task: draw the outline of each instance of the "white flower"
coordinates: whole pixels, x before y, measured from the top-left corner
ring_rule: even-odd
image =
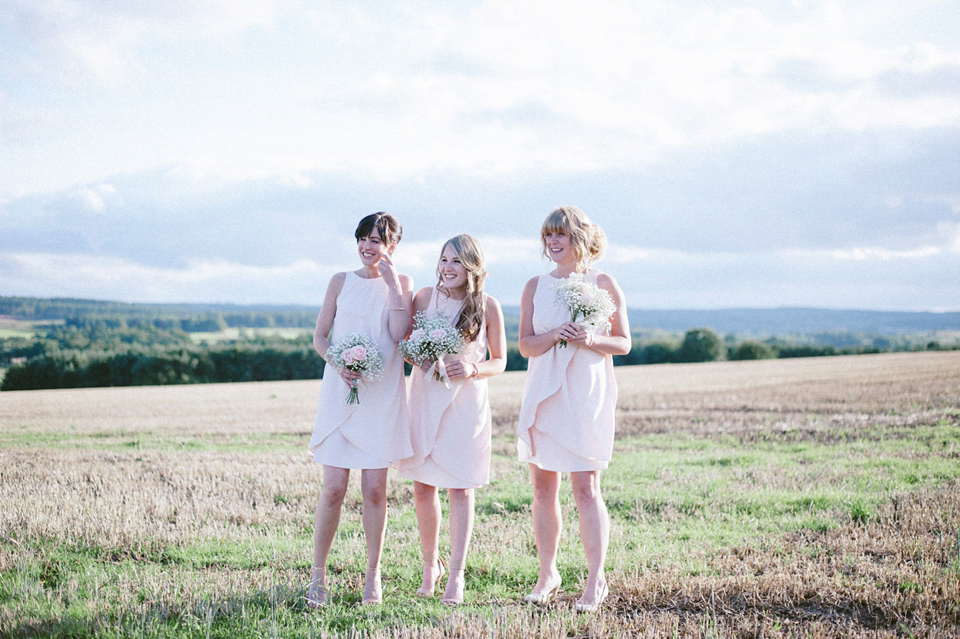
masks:
[[[444,317],[439,312],[428,316],[425,312],[421,311],[414,316],[414,327],[409,337],[399,343],[398,347],[404,358],[412,362],[418,366],[428,359],[440,361],[444,355],[460,353],[463,347],[463,338],[460,332]]]
[[[596,332],[609,330],[611,326],[610,318],[616,310],[616,306],[609,292],[595,285],[585,282],[583,274],[573,273],[566,278],[558,280],[554,285],[557,301],[567,307],[571,314],[572,321],[578,323],[586,329]],[[566,346],[566,341],[560,341],[560,347]]]
[[[352,333],[341,337],[335,343],[331,345],[326,354],[326,358],[329,363],[338,368],[344,368],[360,373],[362,379],[368,381],[381,379],[383,371],[383,355],[370,337],[361,333]],[[348,404],[359,403],[359,395],[356,386],[352,387],[347,399]]]

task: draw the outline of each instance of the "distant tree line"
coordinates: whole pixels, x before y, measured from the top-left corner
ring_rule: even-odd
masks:
[[[268,347],[264,348],[228,347],[215,350],[184,349],[163,352],[137,351],[92,354],[80,351],[69,351],[32,358],[11,367],[4,377],[0,390],[29,390],[34,389],[153,385],[307,379],[321,378],[325,363],[314,350],[291,346],[287,348]]]
[[[312,328],[316,321],[318,310],[300,306],[258,307],[253,308],[236,305],[186,304],[141,304],[65,298],[46,299],[23,297],[0,297],[0,315],[26,320],[42,321],[72,319],[76,320],[102,319],[152,324],[157,328],[181,330],[185,332],[215,332],[229,327],[238,328]]]
[[[195,344],[179,326],[165,326],[135,318],[111,318],[87,317],[70,319],[61,325],[51,327],[42,340],[0,339],[0,366],[9,366],[0,386],[0,390],[28,390],[33,389],[315,379],[323,377],[324,361],[313,349],[309,332],[292,339],[276,337],[248,337],[233,343]],[[876,346],[797,345],[776,340],[735,340],[722,338],[710,329],[696,328],[686,332],[682,340],[647,341],[635,339],[630,354],[614,357],[614,365],[634,365],[821,356],[881,352]],[[507,370],[525,370],[528,362],[512,345],[507,354]],[[938,344],[930,343],[927,348],[938,348]]]
[[[0,338],[0,369],[6,369],[0,390],[280,380],[321,378],[324,362],[312,348],[312,329],[317,311],[186,305],[143,305],[79,300],[0,297],[0,315],[55,321],[36,337]],[[633,365],[819,356],[917,349],[919,345],[897,338],[837,332],[806,336],[806,342],[788,339],[739,340],[732,336],[722,338],[709,328],[690,329],[680,339],[678,334],[658,334],[634,339],[632,352],[614,358],[614,365]],[[507,370],[525,370],[528,362],[515,347],[519,318],[515,312],[506,314],[508,339]],[[283,337],[266,329],[276,328],[304,328],[297,337]],[[240,328],[239,338],[235,330],[227,340],[226,331],[231,328]],[[940,348],[935,341],[925,345],[926,349]]]
[[[837,334],[837,342],[845,342],[843,346],[820,342],[799,344],[789,340],[772,338],[767,340],[723,338],[709,328],[696,328],[687,331],[680,341],[665,340],[649,341],[634,340],[632,351],[628,355],[614,357],[614,365],[629,365],[706,362],[728,360],[732,361],[879,353],[890,350],[919,350],[916,345],[904,344],[896,345],[889,341],[879,345],[875,339],[868,342],[848,335],[844,340]],[[920,347],[927,350],[940,350],[940,345],[934,341]]]

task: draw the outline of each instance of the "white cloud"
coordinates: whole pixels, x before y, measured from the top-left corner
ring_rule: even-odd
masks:
[[[508,301],[543,264],[528,211],[547,211],[557,198],[597,211],[612,239],[605,265],[625,271],[673,264],[682,285],[660,284],[676,300],[709,278],[683,280],[682,274],[770,260],[770,272],[791,262],[783,247],[805,247],[812,252],[796,261],[809,269],[821,263],[852,268],[896,264],[907,270],[952,257],[960,248],[953,137],[960,124],[960,44],[942,28],[960,13],[955,3],[861,3],[829,0],[815,3],[558,1],[308,3],[292,0],[189,2],[88,2],[81,0],[11,0],[0,9],[0,30],[12,37],[0,46],[0,214],[6,217],[0,249],[12,254],[97,251],[102,257],[123,256],[116,269],[151,284],[135,261],[150,261],[156,281],[186,288],[185,294],[302,296],[291,287],[281,294],[259,284],[266,275],[243,269],[248,255],[264,268],[283,268],[330,244],[330,259],[351,268],[346,244],[326,237],[347,210],[405,209],[410,232],[397,257],[421,282],[431,280],[439,233],[461,230],[457,216],[474,206],[490,213],[462,217],[464,228],[479,236]],[[81,293],[102,281],[91,271],[88,284],[65,276]],[[221,281],[221,267],[252,289]],[[122,287],[105,272],[104,286]]]
[[[201,40],[221,41],[251,27],[269,28],[283,0],[219,0],[208,2],[87,2],[83,0],[11,0],[0,11],[0,22],[7,22],[24,37],[29,49],[20,52],[16,59],[7,61],[6,66],[20,73],[39,74],[69,85],[82,85],[87,79],[108,87],[144,80],[151,72],[142,58],[143,50],[158,46],[178,47],[187,42]]]
[[[68,173],[84,172],[81,182],[104,179],[103,167],[134,162],[141,168],[178,164],[205,166],[208,172],[243,178],[349,168],[385,179],[407,179],[425,171],[446,169],[480,175],[544,169],[575,171],[632,168],[654,162],[666,152],[792,129],[949,126],[960,122],[960,99],[955,95],[880,95],[872,82],[886,72],[920,73],[947,64],[960,64],[960,52],[910,40],[881,47],[862,39],[860,7],[842,2],[759,8],[728,4],[589,2],[521,3],[492,0],[469,4],[325,4],[318,7],[283,1],[192,3],[91,3],[65,0],[16,4],[14,25],[40,66],[60,70],[73,82],[76,60],[104,84],[131,83],[95,97],[83,89],[61,106],[91,161],[68,167],[59,159],[47,179],[69,180]],[[810,70],[812,84],[788,84],[776,70],[797,62]],[[118,136],[114,121],[128,121]],[[107,109],[97,118],[98,101]]]
[[[836,259],[848,261],[873,261],[908,260],[939,255],[943,250],[939,247],[927,246],[909,250],[893,250],[885,248],[869,247],[860,247],[848,249],[830,251],[830,255]]]
[[[75,297],[135,302],[175,302],[288,303],[319,304],[322,300],[326,282],[340,268],[307,260],[269,267],[259,267],[218,260],[196,260],[181,268],[158,268],[115,257],[29,253],[0,253],[0,270],[4,284],[5,294],[50,297]]]
[[[107,205],[107,200],[113,197],[116,193],[116,188],[109,184],[101,184],[94,187],[78,189],[74,194],[74,197],[81,202],[86,210],[96,213],[103,213]]]

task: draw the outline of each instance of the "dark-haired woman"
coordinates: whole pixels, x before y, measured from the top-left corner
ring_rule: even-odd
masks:
[[[327,361],[327,351],[338,338],[351,333],[364,333],[376,343],[383,357],[382,379],[362,382],[359,404],[347,404],[351,388],[360,384],[360,373],[344,368],[336,369],[329,361],[321,387],[315,426],[309,447],[315,462],[323,464],[323,483],[315,514],[314,555],[307,601],[314,608],[328,603],[330,597],[326,581],[326,563],[338,525],[351,469],[361,469],[362,521],[368,554],[362,603],[379,603],[382,598],[380,566],[387,514],[386,487],[388,468],[399,460],[412,455],[402,359],[397,352],[397,344],[410,331],[413,282],[410,277],[396,272],[391,256],[401,238],[402,230],[394,216],[378,212],[362,219],[355,232],[361,267],[353,271],[337,273],[331,278],[317,322],[313,343],[316,350]]]

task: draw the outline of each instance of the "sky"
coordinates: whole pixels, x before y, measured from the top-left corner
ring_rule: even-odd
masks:
[[[71,297],[122,301],[319,305],[332,274],[360,267],[352,232],[363,215],[388,210],[404,225],[394,261],[422,287],[433,284],[441,244],[463,231],[479,238],[489,266],[487,291],[505,304],[518,304],[525,281],[551,267],[541,254],[538,231],[546,215],[559,205],[578,205],[608,235],[608,252],[596,266],[616,277],[631,308],[662,309],[805,307],[913,311],[960,311],[960,37],[960,4],[953,0],[752,1],[378,0],[3,0],[0,4],[0,296]]]

